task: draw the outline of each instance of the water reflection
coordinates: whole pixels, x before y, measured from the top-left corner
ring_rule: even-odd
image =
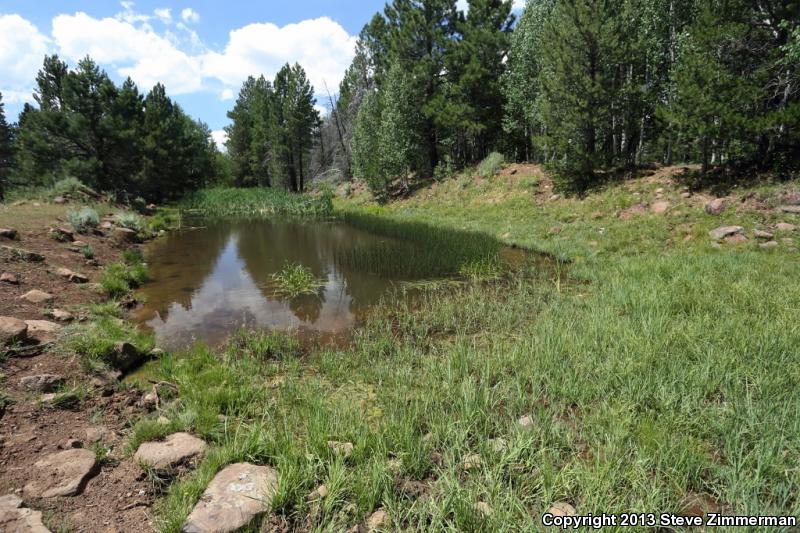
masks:
[[[302,334],[332,336],[349,330],[361,314],[387,292],[394,280],[354,271],[338,266],[335,261],[336,252],[343,247],[386,240],[336,223],[308,223],[269,221],[208,222],[203,228],[174,233],[150,245],[146,254],[153,280],[143,288],[146,303],[137,315],[138,320],[153,330],[160,346],[178,348],[199,340],[214,344],[220,343],[232,332],[242,326],[298,331]],[[291,300],[277,298],[270,286],[271,276],[288,262],[299,263],[311,269],[325,283],[318,296],[305,296]]]

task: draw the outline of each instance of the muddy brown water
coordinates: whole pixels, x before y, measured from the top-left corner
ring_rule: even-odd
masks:
[[[151,279],[141,290],[144,303],[134,316],[140,324],[154,332],[158,346],[171,349],[183,348],[199,340],[217,346],[236,330],[242,327],[297,331],[303,338],[335,339],[347,334],[366,312],[382,298],[394,293],[400,282],[409,280],[348,268],[336,262],[337,251],[360,245],[392,240],[336,222],[328,221],[311,222],[268,220],[208,221],[192,221],[195,228],[175,231],[147,246],[145,253]],[[324,283],[318,295],[288,299],[276,295],[272,275],[293,262],[311,269],[316,277]]]

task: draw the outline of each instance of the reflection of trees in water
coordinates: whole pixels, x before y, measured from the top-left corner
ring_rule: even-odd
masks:
[[[319,319],[324,301],[321,296],[313,295],[303,295],[293,299],[288,303],[291,310],[298,319],[312,325]]]

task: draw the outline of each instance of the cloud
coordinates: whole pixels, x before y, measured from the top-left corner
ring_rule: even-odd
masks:
[[[525,8],[526,0],[513,0],[512,7],[512,11],[521,11]],[[466,13],[469,9],[468,0],[457,0],[457,8],[462,11]]]
[[[235,94],[233,90],[228,88],[229,89],[223,89],[220,93],[220,100],[223,101],[231,100],[234,98]]]
[[[225,144],[228,139],[227,133],[223,130],[211,130],[211,135],[218,149],[225,152],[227,151]]]
[[[3,95],[3,100],[8,103],[20,103],[33,100],[31,94],[33,89],[35,77],[49,48],[49,39],[44,35],[30,22],[15,13],[8,15],[0,15],[0,74],[0,91]]]
[[[200,15],[195,11],[191,8],[186,8],[181,11],[181,17],[184,22],[191,23],[198,23],[200,19]]]
[[[171,17],[171,8],[158,8],[154,10],[154,13],[163,23],[167,24],[171,23],[172,18]]]

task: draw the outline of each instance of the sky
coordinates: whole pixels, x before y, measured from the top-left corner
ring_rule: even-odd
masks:
[[[383,9],[385,0],[230,0],[223,2],[216,0],[0,0],[0,88],[9,121],[14,122],[25,102],[31,102],[35,77],[45,54],[57,54],[71,66],[88,54],[118,83],[130,76],[145,93],[157,82],[163,83],[169,93],[189,115],[208,123],[219,146],[224,140],[223,128],[228,124],[227,111],[232,108],[241,85],[248,75],[264,75],[271,79],[283,64],[298,62],[305,68],[321,105],[327,97],[326,86],[334,93],[353,56],[357,35],[374,13]],[[515,8],[521,7],[522,1],[516,0]],[[460,0],[462,9],[467,1]]]

